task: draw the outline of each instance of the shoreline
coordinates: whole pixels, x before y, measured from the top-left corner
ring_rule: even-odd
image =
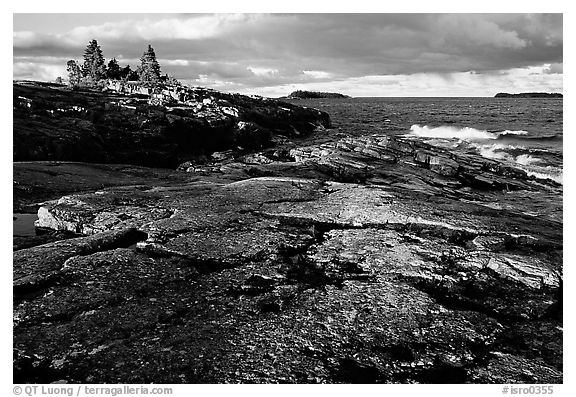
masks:
[[[348,137],[343,130],[319,129],[306,136],[273,136],[273,146],[245,151],[219,151],[199,161],[189,161],[174,169],[158,169],[129,165],[70,162],[14,162],[15,200],[24,206],[40,202],[38,226],[54,230],[40,239],[14,242],[14,382],[128,383],[562,383],[562,185],[528,177],[524,171],[472,152],[446,150],[417,139],[378,133]]]

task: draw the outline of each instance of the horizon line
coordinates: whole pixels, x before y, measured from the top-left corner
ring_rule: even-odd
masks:
[[[435,96],[425,95],[393,96],[383,95],[379,96],[369,95],[360,95],[356,96],[347,94],[340,92],[330,92],[331,93],[335,93],[347,95],[350,98],[331,98],[341,100],[345,99],[366,98],[493,98],[498,94],[518,95],[521,94],[558,94],[563,96],[563,92],[528,91],[512,93],[501,91],[491,95],[468,95],[464,96],[456,95],[443,95]],[[199,87],[211,89],[216,91],[232,93],[244,95],[255,95],[275,99],[291,99],[296,100],[319,99],[332,99],[330,98],[285,98],[285,96],[265,96],[260,94],[248,93],[241,94],[240,92],[231,90],[220,90],[207,86],[186,84],[182,84],[191,87]],[[54,81],[42,80],[18,79],[13,79],[13,83],[20,82],[33,82],[55,84],[59,84]],[[301,91],[318,92],[327,92],[329,91],[318,91],[302,89],[297,89]],[[545,98],[523,98],[526,99],[547,99]]]

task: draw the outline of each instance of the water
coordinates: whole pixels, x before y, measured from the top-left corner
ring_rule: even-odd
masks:
[[[333,124],[345,135],[359,135],[379,133],[419,137],[433,144],[456,150],[473,150],[485,157],[497,159],[520,168],[537,177],[549,178],[562,183],[563,145],[563,99],[505,98],[353,98],[351,99],[316,99],[291,101],[296,104],[318,108],[330,113]]]
[[[36,234],[34,223],[38,218],[37,214],[19,213],[13,213],[13,236],[26,237],[35,236]]]

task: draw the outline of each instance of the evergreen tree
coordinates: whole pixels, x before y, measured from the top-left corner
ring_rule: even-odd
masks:
[[[83,74],[81,69],[77,62],[73,60],[69,60],[67,63],[67,68],[69,83],[70,85],[74,86],[78,85],[81,81]]]
[[[128,79],[128,77],[132,71],[130,65],[128,65],[120,69],[120,78],[126,80]]]
[[[105,61],[100,48],[96,40],[91,40],[85,50],[84,57],[84,63],[82,69],[84,76],[94,82],[106,77],[106,70]]]
[[[122,78],[122,70],[119,65],[116,59],[114,58],[109,61],[106,72],[107,78],[111,79],[115,79],[117,80]]]
[[[173,76],[171,76],[167,74],[163,75],[160,80],[164,83],[168,84],[169,85],[180,85],[180,82]]]
[[[130,81],[138,81],[140,76],[136,70],[131,70],[127,77],[127,80]]]
[[[158,62],[153,48],[149,44],[147,51],[142,55],[141,59],[141,64],[138,68],[138,72],[140,81],[147,82],[158,82],[160,79],[160,66]]]
[[[129,81],[135,81],[139,80],[139,76],[137,72],[137,71],[131,69],[130,65],[128,65],[121,69],[121,73],[120,75],[122,79]]]

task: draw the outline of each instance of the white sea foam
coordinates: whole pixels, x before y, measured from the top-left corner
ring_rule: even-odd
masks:
[[[516,163],[520,165],[528,166],[543,162],[542,159],[533,156],[529,154],[523,154],[516,156],[513,155],[508,152],[509,151],[517,149],[523,149],[523,147],[519,146],[500,144],[495,144],[491,145],[481,145],[477,146],[479,152],[483,157],[500,160],[505,160]]]
[[[533,156],[529,154],[523,154],[516,156],[510,154],[506,150],[525,149],[520,146],[507,145],[498,143],[499,144],[477,145],[480,154],[484,157],[510,163],[527,172],[528,175],[531,175],[541,179],[550,179],[561,184],[563,183],[563,174],[562,170],[551,166],[540,166],[537,164],[542,163],[542,159]]]
[[[411,135],[422,137],[445,139],[455,138],[468,141],[489,140],[497,139],[502,136],[517,135],[526,135],[529,133],[524,130],[506,130],[499,132],[490,132],[485,130],[481,130],[470,127],[458,127],[448,126],[430,127],[426,125],[422,126],[415,124],[410,127]]]
[[[511,164],[526,171],[528,175],[532,175],[538,178],[545,179],[550,179],[562,184],[563,174],[562,170],[555,167],[547,166],[546,167],[539,165],[544,161],[540,158],[528,154],[521,154],[517,155],[511,151],[518,150],[528,151],[527,147],[516,145],[511,145],[503,143],[497,143],[493,142],[500,137],[511,136],[520,136],[527,135],[529,132],[522,130],[506,130],[498,132],[491,132],[468,127],[458,127],[448,126],[432,127],[415,124],[410,127],[410,135],[437,140],[458,139],[461,141],[467,141],[471,145],[477,149],[481,156]],[[447,145],[434,142],[435,145],[444,147]]]
[[[482,145],[478,146],[478,148],[480,155],[486,158],[501,160],[507,160],[512,161],[513,159],[511,155],[503,150],[507,149],[507,146],[502,144],[495,144],[493,145]]]
[[[523,154],[518,156],[517,156],[515,161],[519,164],[528,166],[534,164],[539,163],[543,160],[537,157],[534,157],[528,154]]]
[[[545,172],[530,170],[526,170],[527,174],[530,175],[534,176],[541,179],[550,179],[561,184],[563,184],[563,172],[556,169],[555,169],[550,172]],[[546,167],[544,168],[548,168],[550,167]]]
[[[528,133],[527,131],[521,130],[505,130],[503,131],[498,133],[499,136],[510,135],[527,135]]]
[[[411,126],[410,130],[413,135],[421,137],[436,138],[446,139],[453,138],[464,140],[476,140],[497,139],[497,135],[490,133],[490,132],[469,127],[465,127],[459,128],[450,126],[430,127],[426,125],[422,126],[416,124]]]

